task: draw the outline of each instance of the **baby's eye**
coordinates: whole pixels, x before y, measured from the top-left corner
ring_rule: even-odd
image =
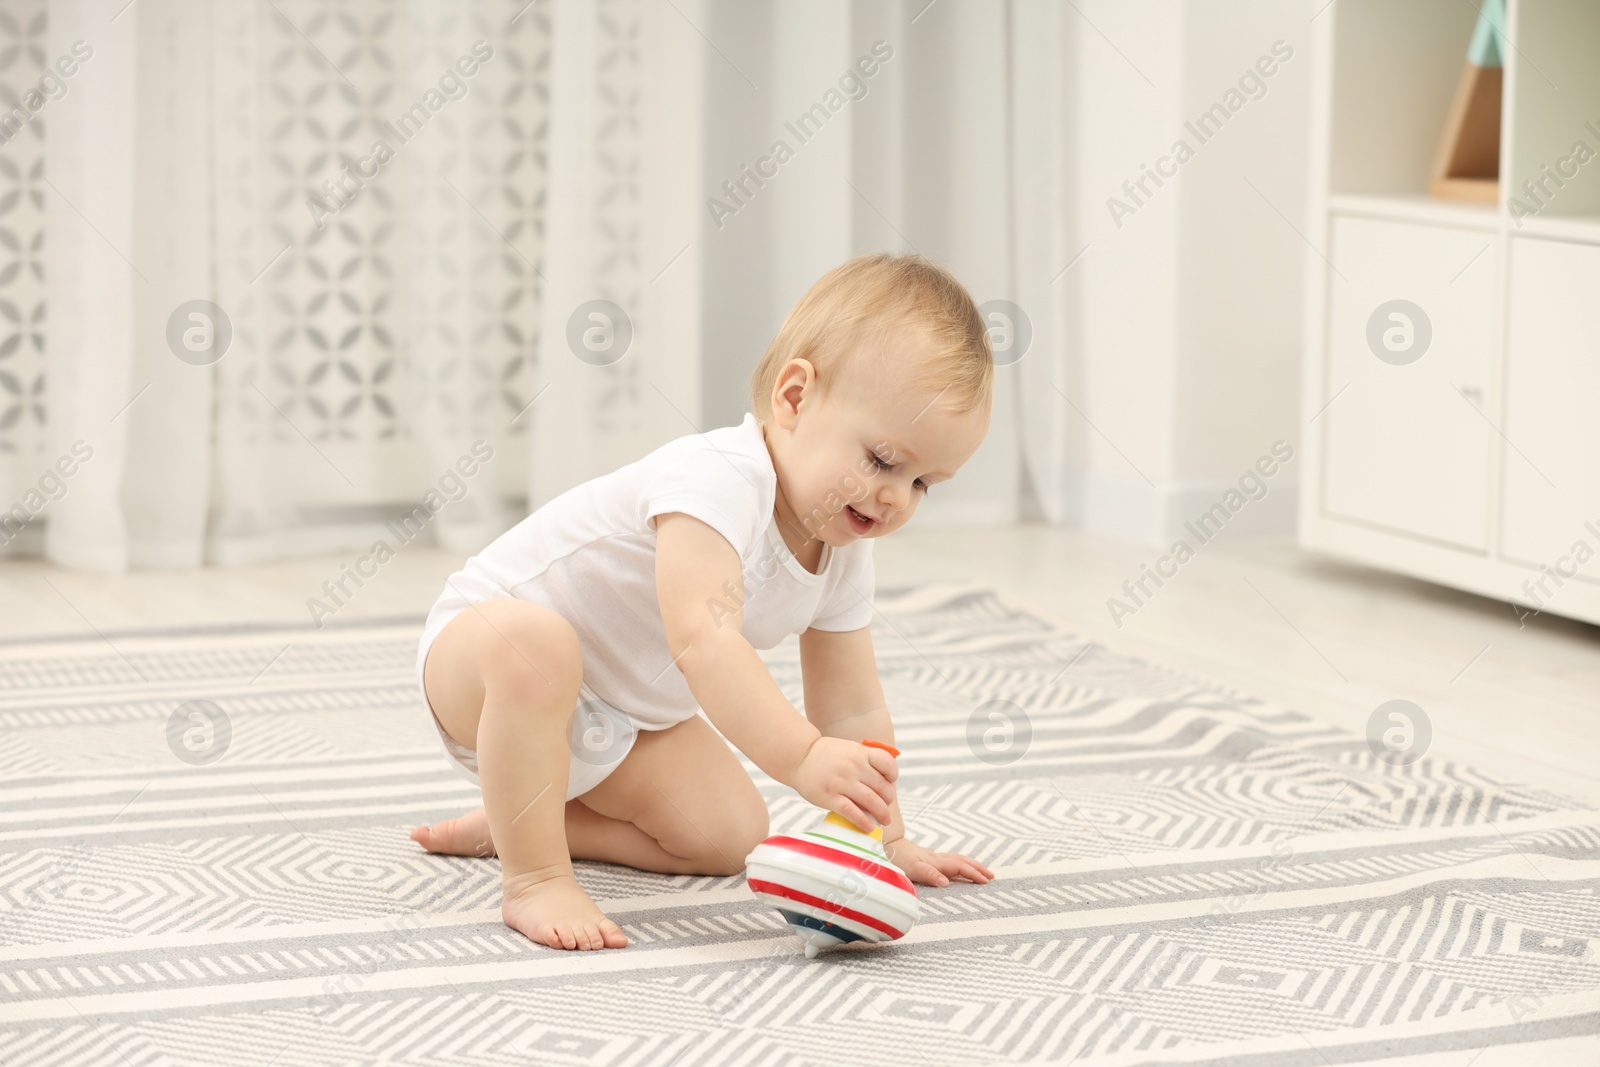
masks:
[[[891,469],[896,465],[886,461],[881,457],[875,453],[869,452],[870,456],[879,470]],[[930,488],[922,479],[918,478],[913,483],[915,488],[919,489],[926,494]]]

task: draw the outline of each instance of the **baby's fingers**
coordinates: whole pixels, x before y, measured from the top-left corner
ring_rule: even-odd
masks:
[[[898,767],[897,760],[887,752],[878,748],[868,748],[866,752],[870,766],[884,776],[887,781],[894,782],[898,777]]]
[[[943,886],[948,884],[949,880],[936,864],[925,858],[914,862],[906,872],[912,880],[924,884],[936,886]]]
[[[985,884],[993,875],[988,869],[964,856],[957,854],[933,853],[926,864],[938,872],[940,880],[931,883],[937,885],[946,885],[951,879],[960,878],[979,884]]]
[[[874,780],[869,780],[868,785],[874,792],[887,805],[894,803],[897,791],[895,786],[887,780],[879,778]]]
[[[841,795],[832,807],[834,811],[851,821],[860,832],[870,834],[874,825],[881,825],[885,823],[877,823],[872,816],[858,804],[847,796]]]
[[[958,854],[950,854],[951,859],[958,862],[960,871],[964,876],[971,877],[967,872],[979,873],[986,879],[991,879],[995,877],[992,871],[985,865],[964,855]]]
[[[888,826],[892,819],[892,812],[888,802],[879,792],[866,785],[860,785],[852,792],[851,797],[856,803],[876,820],[878,825]]]
[[[961,877],[978,884],[982,884],[993,878],[993,874],[981,865],[964,857],[955,857],[957,862],[946,868],[946,873],[953,877]]]

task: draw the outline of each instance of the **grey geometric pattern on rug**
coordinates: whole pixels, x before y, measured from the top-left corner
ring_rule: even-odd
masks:
[[[1536,1050],[1600,1040],[1600,809],[1430,756],[1403,768],[1374,759],[1363,739],[1284,708],[1093,645],[979,587],[940,585],[878,591],[873,637],[902,752],[899,797],[912,837],[936,849],[967,852],[997,870],[993,884],[921,888],[922,920],[900,943],[846,947],[809,962],[783,920],[734,877],[671,876],[579,862],[579,880],[631,937],[627,950],[569,954],[533,944],[501,925],[496,862],[424,855],[406,829],[474,806],[476,791],[447,767],[421,715],[413,668],[420,619],[328,627],[127,634],[0,646],[0,1059],[7,1064],[559,1064],[913,1063],[1282,1064],[1389,1062],[1494,1044]],[[199,698],[224,709],[232,731],[220,760],[192,766],[168,747],[168,717]],[[979,707],[1007,699],[1027,718],[1020,759],[985,761]],[[773,833],[807,827],[818,813],[746,762],[771,808]],[[763,655],[790,700],[803,699],[794,642]]]

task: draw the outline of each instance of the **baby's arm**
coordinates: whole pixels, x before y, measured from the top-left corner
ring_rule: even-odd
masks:
[[[831,631],[808,629],[799,636],[806,718],[823,735],[857,741],[870,738],[894,745],[893,726],[878,673],[869,629],[865,627],[851,631]],[[883,841],[893,841],[903,836],[905,829],[897,802],[891,806],[891,819],[884,823]]]
[[[685,513],[671,512],[657,516],[656,574],[658,597],[670,654],[708,718],[726,738],[773,779],[793,788],[812,804],[838,812],[865,829],[891,820],[896,771],[892,757],[884,751],[825,736],[790,704],[754,648],[742,634],[742,570],[740,558],[729,541],[709,525]]]
[[[868,737],[893,744],[893,726],[878,672],[869,628],[865,627],[851,631],[806,630],[799,636],[806,717],[826,736],[857,740]],[[897,800],[891,806],[892,817],[884,827],[883,844],[888,855],[912,880],[928,885],[946,885],[953,877],[984,884],[995,876],[985,865],[962,854],[933,852],[908,838]]]

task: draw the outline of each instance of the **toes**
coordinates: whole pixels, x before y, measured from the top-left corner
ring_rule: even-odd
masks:
[[[568,950],[602,950],[606,948],[623,948],[629,943],[627,937],[616,924],[606,918],[596,922],[555,923],[540,927],[533,939],[552,948]]]
[[[410,839],[422,846],[427,851],[437,853],[445,851],[445,840],[437,827],[433,826],[423,825],[414,828],[410,833]]]
[[[445,819],[435,824],[415,827],[410,833],[410,838],[431,852],[452,855],[486,857],[494,854],[492,843],[478,826],[464,818]]]

